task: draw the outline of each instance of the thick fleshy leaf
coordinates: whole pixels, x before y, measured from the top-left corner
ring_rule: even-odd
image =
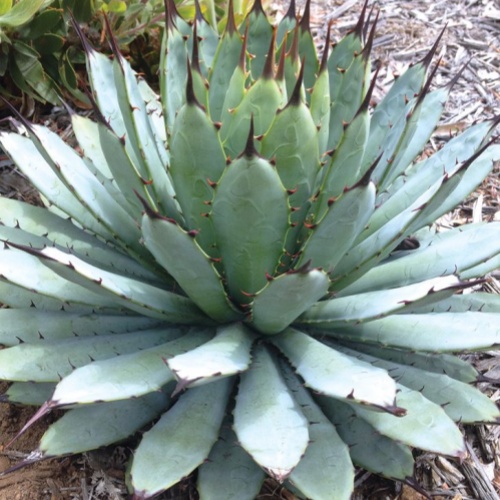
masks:
[[[291,222],[296,224],[296,229],[291,228],[287,237],[286,250],[294,254],[297,250],[297,233],[301,230],[303,222],[309,214],[309,199],[313,194],[315,180],[320,168],[318,132],[310,112],[304,101],[300,99],[295,103],[295,97],[290,100],[289,104],[277,113],[269,129],[262,138],[260,152],[265,157],[274,161],[276,169],[285,188],[291,192],[290,205],[295,208],[291,215]]]
[[[480,381],[480,374],[470,363],[453,355],[422,352],[416,352],[400,349],[393,349],[386,346],[382,347],[376,345],[359,342],[357,343],[342,341],[342,344],[356,351],[400,364],[418,368],[424,371],[447,375],[447,376],[468,384]]]
[[[209,96],[209,108],[211,117],[214,122],[220,120],[223,109],[224,98],[226,94],[232,76],[238,64],[241,50],[243,43],[241,37],[230,23],[222,37],[215,54],[210,81]]]
[[[322,219],[328,208],[329,200],[338,198],[347,188],[352,186],[359,182],[365,173],[361,171],[361,164],[368,134],[369,122],[368,109],[361,109],[352,120],[346,128],[339,144],[335,150],[328,164],[324,168],[323,177],[323,181],[319,189],[319,198],[315,210],[318,220]]]
[[[375,368],[369,364],[343,354],[331,348],[300,331],[289,328],[284,332],[272,337],[272,341],[285,355],[305,382],[306,386],[322,394],[348,401],[354,401],[392,411],[397,411],[394,404],[397,386],[385,370]]]
[[[500,223],[488,223],[470,224],[437,234],[426,241],[422,241],[420,248],[407,253],[400,258],[392,259],[375,267],[354,283],[343,289],[341,294],[345,295],[406,285],[441,276],[456,274],[460,277],[460,272],[500,253],[500,240],[498,236],[500,229]],[[475,250],[466,252],[463,248],[472,248]]]
[[[141,331],[139,335],[135,332],[116,335],[107,335],[51,340],[42,340],[17,345],[0,351],[0,378],[8,380],[44,382],[57,382],[62,377],[72,372],[76,367],[83,366],[95,360],[106,359],[155,346],[168,340],[171,335],[170,330],[160,329]]]
[[[266,160],[259,157],[252,151],[250,155],[245,154],[230,164],[218,184],[213,205],[213,218],[215,230],[230,293],[240,304],[252,301],[248,295],[258,292],[267,283],[266,274],[273,275],[283,249],[285,234],[288,228],[288,217],[289,211],[287,194],[274,167]]]
[[[210,203],[213,197],[213,189],[209,183],[218,182],[226,166],[226,158],[214,124],[202,109],[195,102],[187,102],[180,110],[175,120],[170,143],[170,165],[169,170],[174,186],[177,200],[181,208],[187,229],[198,231],[197,241],[204,251],[212,257],[218,257],[212,220],[208,215]],[[196,140],[193,141],[193,130],[196,130]]]
[[[2,147],[19,167],[21,171],[27,175],[34,186],[49,202],[76,221],[84,228],[108,240],[113,240],[111,233],[99,222],[95,218],[93,214],[86,209],[53,170],[37,149],[32,141],[20,135],[12,133],[0,133],[0,142]]]
[[[492,313],[500,311],[500,295],[484,292],[473,292],[475,293],[463,294],[459,294],[443,300],[437,303],[419,307],[412,309],[412,312],[420,314],[433,312],[437,313],[446,312],[464,312],[471,311],[490,312]]]
[[[119,243],[133,249],[140,254],[141,250],[139,243],[140,233],[134,221],[109,193],[97,178],[93,176],[80,156],[56,134],[42,126],[32,125],[34,142],[51,167],[55,170],[58,176],[80,202],[97,220],[101,222]]]
[[[367,421],[381,434],[410,446],[428,450],[433,452],[460,458],[465,457],[465,446],[462,434],[458,428],[439,405],[432,403],[421,395],[418,391],[413,391],[398,384],[397,404],[406,410],[406,416],[398,417],[385,413],[371,411],[358,405],[352,405],[357,415]]]
[[[42,437],[39,446],[39,451],[43,458],[53,456],[80,453],[91,450],[120,441],[128,437],[156,418],[167,406],[169,401],[168,396],[160,392],[156,392],[140,398],[92,405],[71,410],[49,427]],[[78,428],[78,432],[73,431]]]
[[[95,314],[73,313],[62,310],[58,311],[45,311],[34,308],[26,309],[0,309],[0,343],[4,346],[10,346],[22,343],[29,343],[43,339],[48,340],[62,339],[76,337],[117,334],[129,332],[136,332],[155,326],[159,322],[144,316]]]
[[[221,429],[219,440],[213,447],[207,460],[200,467],[198,471],[197,488],[201,499],[206,500],[254,500],[260,491],[266,474],[251,458],[237,442],[237,437],[231,428],[230,423],[226,422]],[[221,484],[225,485],[222,489]]]
[[[166,365],[167,359],[197,347],[211,338],[212,334],[210,330],[194,329],[178,339],[186,330],[176,328],[172,328],[168,331],[171,340],[158,346],[105,360],[92,363],[75,370],[58,384],[52,398],[52,406],[59,406],[92,403],[96,401],[111,401],[137,397],[151,392],[158,391],[167,383],[175,380],[175,376]]]
[[[29,293],[37,294],[44,298],[56,301],[60,304],[59,310],[63,304],[89,306],[94,309],[105,308],[116,308],[115,302],[92,291],[86,289],[77,284],[68,281],[40,263],[38,257],[5,244],[0,250],[0,279],[13,287],[0,290],[0,300],[6,304],[16,303],[17,287]],[[30,307],[30,301],[23,307]],[[38,307],[36,299],[33,303]]]
[[[171,180],[163,163],[164,153],[158,151],[157,146],[162,149],[162,145],[158,143],[150,122],[148,109],[140,91],[136,75],[126,60],[116,47],[115,42],[111,39],[115,57],[113,63],[114,84],[117,94],[118,100],[127,133],[126,137],[138,160],[136,164],[142,179],[149,189],[153,197],[159,204],[163,212],[168,216],[180,221],[182,219],[175,201],[175,194]]]
[[[338,433],[342,439],[349,447],[349,451],[353,462],[367,470],[393,479],[404,480],[413,475],[414,467],[414,462],[411,450],[409,447],[382,435],[372,426],[368,422],[357,416],[352,407],[336,399],[320,396],[315,396],[323,412],[335,426]]]
[[[58,273],[61,277],[84,287],[97,294],[101,294],[104,298],[148,316],[167,320],[172,323],[190,323],[194,321],[207,322],[203,315],[191,300],[184,297],[137,280],[127,278],[92,266],[72,255],[53,248],[46,248],[38,251],[31,250],[46,266]]]
[[[255,348],[253,363],[250,368],[242,374],[234,411],[234,429],[240,443],[253,459],[271,475],[279,481],[283,481],[297,465],[308,445],[309,438],[308,425],[307,421],[290,391],[287,387],[273,358],[264,346],[260,345]]]
[[[297,323],[321,328],[322,327],[332,328],[349,323],[359,324],[393,314],[409,306],[423,302],[438,302],[440,298],[453,295],[462,284],[454,275],[433,279],[403,287],[364,293],[322,301],[315,304],[298,319]]]
[[[155,272],[151,272],[151,265],[144,262],[139,263],[128,255],[122,252],[112,245],[104,242],[75,225],[69,217],[64,219],[41,207],[34,206],[17,200],[0,197],[0,222],[5,226],[18,229],[27,233],[47,239],[61,247],[71,248],[74,254],[89,261],[119,273],[140,278],[144,280],[154,282],[159,280],[166,282],[167,276],[159,276]],[[20,244],[33,246],[37,245],[15,240]],[[9,236],[2,239],[9,240]]]
[[[262,9],[262,5],[260,1],[254,3],[252,10],[247,17],[240,29],[243,31],[248,24],[248,37],[247,48],[248,52],[254,56],[251,62],[251,74],[254,79],[258,78],[262,73],[272,36],[273,36],[273,29],[265,13]]]
[[[277,111],[282,103],[282,96],[277,83],[274,79],[261,77],[247,90],[240,103],[225,116],[220,132],[220,137],[223,143],[227,156],[234,158],[238,156],[244,149],[248,136],[248,132],[252,118],[255,129],[255,135],[261,135],[266,133],[274,119]]]
[[[40,406],[48,400],[50,399],[54,391],[56,384],[48,382],[37,383],[33,382],[14,382],[4,394],[0,395],[0,402],[6,402],[27,405],[33,405]]]
[[[363,342],[418,351],[443,352],[455,352],[463,350],[475,350],[495,348],[500,344],[500,314],[476,312],[446,313],[439,314],[403,314],[380,319],[356,326],[343,327],[334,329],[330,331],[324,328],[317,331],[326,335],[357,342]]]
[[[215,337],[206,343],[185,353],[169,358],[166,363],[179,381],[178,388],[206,383],[218,378],[236,374],[247,369],[251,361],[250,350],[253,343],[256,339],[256,335],[250,330],[240,323],[234,323],[230,325],[219,327]]]
[[[289,481],[305,495],[309,498],[331,498],[348,500],[351,496],[354,485],[354,468],[351,461],[347,444],[341,439],[334,426],[325,416],[307,391],[289,367],[285,367],[285,379],[302,411],[309,422],[310,443],[304,455],[299,463],[289,476]]]
[[[173,220],[161,218],[154,214],[150,213],[144,215],[142,221],[142,229],[145,245],[157,260],[177,282],[187,295],[209,316],[218,321],[224,322],[237,319],[239,315],[230,303],[219,275],[209,257],[200,247],[194,237],[185,231]]]
[[[432,373],[425,370],[380,359],[364,354],[360,354],[355,351],[338,347],[341,351],[370,363],[373,365],[387,370],[398,383],[408,388],[419,392],[427,399],[442,407],[448,416],[457,422],[467,423],[488,422],[495,423],[500,421],[500,412],[495,403],[472,386],[454,379],[444,374]]]
[[[312,266],[320,267],[328,272],[332,270],[350,248],[353,242],[364,228],[375,208],[375,199],[376,191],[373,183],[366,185],[361,185],[349,190],[336,200],[331,203],[325,215],[312,229],[309,237],[304,243],[299,257],[298,264],[310,261]]]
[[[383,151],[385,140],[394,123],[397,121],[404,112],[408,100],[420,92],[424,83],[426,71],[426,65],[422,61],[409,67],[402,75],[397,78],[384,97],[381,102],[377,104],[370,119],[370,129],[365,152],[363,159],[363,168],[368,168]]]
[[[471,127],[445,144],[441,149],[431,156],[415,164],[389,186],[387,191],[378,193],[377,208],[372,216],[366,229],[361,236],[363,240],[376,231],[408,206],[436,183],[441,184],[443,175],[452,175],[460,165],[471,157],[477,150],[485,137],[491,130],[492,123],[484,122]]]
[[[162,48],[162,58],[160,62],[161,82],[161,98],[164,108],[166,126],[169,132],[172,128],[177,111],[178,112],[185,100],[185,86],[187,78],[187,69],[188,51],[184,37],[177,25],[173,22],[170,13],[167,16],[167,29],[165,30]]]
[[[326,273],[319,270],[299,270],[295,272],[289,272],[271,280],[256,296],[251,305],[251,322],[261,333],[272,334],[278,333],[286,328],[303,312],[327,294],[330,281]]]
[[[135,452],[130,472],[131,483],[135,493],[139,498],[152,496],[167,489],[188,475],[208,458],[211,449],[217,440],[233,383],[231,377],[208,384],[187,390],[172,407],[144,436]]]

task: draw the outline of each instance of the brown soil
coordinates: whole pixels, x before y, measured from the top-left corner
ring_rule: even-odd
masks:
[[[79,473],[73,461],[66,459],[41,462],[0,477],[0,500],[58,500],[73,498],[80,481]],[[15,406],[8,404],[0,404],[0,470],[5,470],[15,465],[27,457],[31,452],[37,448],[38,442],[45,431],[47,426],[47,421],[38,422],[32,426],[28,432],[21,436],[10,446],[6,446],[16,435],[19,430],[34,412],[35,408]],[[5,391],[8,385],[3,382],[0,386],[1,393]]]

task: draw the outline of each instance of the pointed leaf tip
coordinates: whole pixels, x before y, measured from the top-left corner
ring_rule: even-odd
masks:
[[[310,23],[311,0],[307,0],[305,5],[303,14],[299,24],[300,28],[303,33],[306,32],[311,32]]]
[[[447,24],[446,24],[438,36],[433,45],[429,51],[420,62],[425,68],[429,67],[434,56],[437,50],[439,44],[447,28]]]
[[[196,97],[194,89],[194,85],[191,64],[188,57],[187,62],[187,72],[186,95],[186,103],[189,105],[196,105],[201,109],[205,109],[199,102]]]
[[[174,0],[164,0],[164,5],[166,21],[168,30],[172,30],[176,28],[176,18],[181,17],[178,11]]]
[[[365,0],[357,23],[353,30],[353,31],[360,39],[362,38],[364,29],[366,14],[367,9],[369,0]]]
[[[287,17],[293,20],[296,19],[296,5],[295,0],[290,0],[290,2],[289,7],[284,17]]]
[[[237,32],[235,17],[233,0],[229,0],[228,4],[227,19],[226,27],[225,31],[231,36],[235,33]]]
[[[331,20],[328,24],[327,33],[323,52],[320,66],[319,73],[320,74],[327,70],[328,68],[328,61],[329,51],[331,40],[331,30],[332,22]]]
[[[368,61],[371,53],[372,48],[378,21],[380,13],[380,10],[378,10],[375,17],[372,27],[369,34],[368,39],[361,53],[365,61]]]
[[[262,79],[274,79],[274,61],[275,47],[277,32],[277,28],[273,27],[272,37],[271,40],[266,60],[263,70],[262,75]]]
[[[255,12],[256,16],[257,15],[261,14],[265,16],[265,12],[262,4],[262,0],[255,0],[251,10],[249,13],[250,16],[250,14]]]
[[[293,91],[287,104],[285,108],[289,106],[298,106],[302,101],[302,86],[304,77],[305,63],[304,57],[301,62],[301,66],[299,74]]]
[[[239,157],[244,156],[245,156],[250,158],[257,155],[257,151],[255,147],[254,140],[254,118],[252,113],[250,124],[250,127],[248,136],[245,148]]]

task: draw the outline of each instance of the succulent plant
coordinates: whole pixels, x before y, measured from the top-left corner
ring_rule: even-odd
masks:
[[[412,447],[460,458],[467,453],[458,423],[500,422],[497,405],[472,385],[485,378],[455,353],[492,348],[500,342],[500,297],[481,293],[459,293],[479,282],[500,263],[499,222],[475,223],[440,232],[433,223],[482,183],[499,157],[500,147],[492,139],[498,119],[475,124],[426,159],[419,157],[437,124],[453,82],[431,91],[432,73],[426,77],[438,41],[427,56],[407,69],[373,110],[369,104],[376,76],[370,81],[369,57],[375,25],[367,36],[366,6],[355,29],[332,47],[329,35],[320,61],[308,25],[308,5],[299,23],[293,5],[276,29],[270,24],[258,0],[241,26],[235,26],[230,8],[226,30],[219,36],[199,13],[190,23],[179,16],[173,1],[168,0],[161,72],[161,100],[132,69],[113,43],[114,58],[105,57],[84,40],[96,122],[73,113],[72,122],[79,148],[75,150],[47,128],[17,119],[18,132],[1,132],[0,144],[41,193],[45,208],[0,197],[0,301],[9,306],[0,310],[0,379],[14,381],[2,400],[42,406],[22,430],[56,408],[69,410],[46,431],[38,447],[24,463],[89,450],[118,442],[145,428],[128,472],[133,498],[152,498],[196,470],[200,499],[255,499],[267,474],[309,499],[348,499],[353,491],[354,465],[416,486]]]

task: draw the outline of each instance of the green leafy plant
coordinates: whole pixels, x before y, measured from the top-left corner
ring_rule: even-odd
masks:
[[[426,74],[436,47],[397,79],[383,100],[371,111],[370,54],[375,25],[364,42],[365,12],[354,30],[332,47],[329,39],[319,61],[308,24],[308,5],[299,24],[293,6],[277,28],[272,28],[258,0],[239,29],[231,14],[221,37],[200,14],[188,24],[169,0],[161,66],[161,100],[131,68],[111,38],[115,53],[112,60],[92,48],[83,36],[97,122],[73,113],[72,124],[80,148],[76,151],[45,127],[18,121],[19,133],[1,132],[0,144],[41,193],[46,208],[0,197],[0,301],[10,307],[0,310],[0,378],[13,382],[2,400],[42,406],[23,429],[54,409],[70,409],[43,435],[39,447],[24,463],[89,450],[117,442],[148,426],[134,454],[128,474],[134,498],[152,498],[198,469],[197,484],[201,499],[254,499],[267,473],[309,499],[349,499],[353,489],[354,464],[381,475],[415,485],[412,447],[460,458],[467,452],[457,423],[499,422],[499,408],[471,384],[484,380],[474,368],[453,353],[491,348],[500,342],[500,298],[483,293],[460,294],[500,264],[499,222],[475,223],[439,233],[432,224],[476,188],[489,173],[500,151],[492,136],[499,119],[473,125],[427,159],[417,158],[434,130],[454,82],[432,91]]]

